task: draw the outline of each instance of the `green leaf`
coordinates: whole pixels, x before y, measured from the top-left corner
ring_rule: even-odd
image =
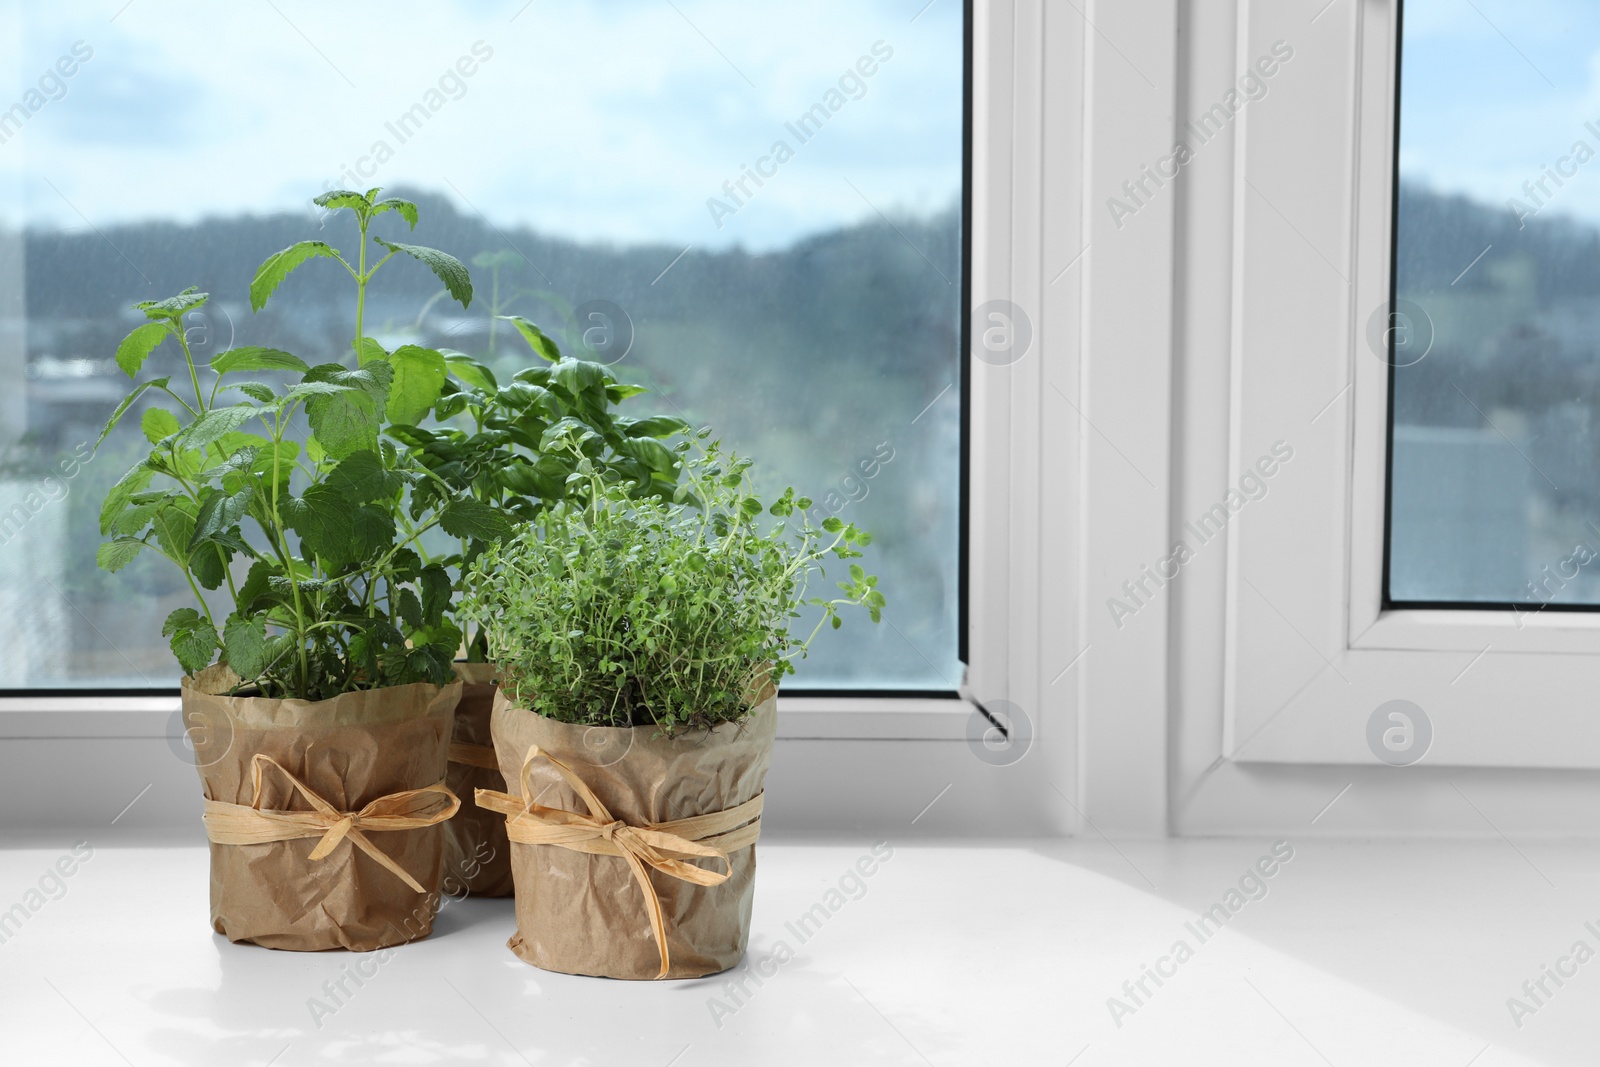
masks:
[[[863,568],[857,564],[851,564],[849,568],[849,572],[853,582],[860,584],[865,582],[866,578],[866,574]]]
[[[460,353],[444,351],[448,371],[468,386],[492,393],[497,389],[496,379],[489,369],[470,357]]]
[[[136,538],[119,538],[110,542],[100,544],[96,551],[96,563],[99,568],[113,573],[123,568],[137,556],[144,546],[144,542]]]
[[[121,401],[106,423],[96,443],[96,448],[102,443],[115,427],[132,404],[147,390],[151,388],[166,388],[170,378],[160,378],[139,384],[130,394]]]
[[[224,626],[223,641],[224,654],[228,663],[240,677],[248,680],[258,677],[271,665],[269,658],[269,647],[264,620],[260,616],[246,617],[235,615],[229,617]]]
[[[175,610],[169,614],[164,622],[161,632],[161,636],[168,637],[183,631],[206,625],[205,619],[196,609],[189,607],[183,607]]]
[[[192,675],[203,669],[211,664],[213,654],[218,648],[214,629],[208,624],[203,624],[200,628],[191,630],[182,630],[173,636],[171,643],[171,649],[185,672]]]
[[[247,396],[263,404],[274,405],[277,400],[277,395],[271,388],[262,383],[256,382],[241,382],[226,387],[243,393]]]
[[[375,362],[352,372],[337,364],[324,364],[313,368],[306,374],[306,383],[322,383],[347,387],[336,393],[312,396],[306,403],[307,416],[315,436],[331,458],[341,459],[363,449],[376,450],[378,441],[378,433],[393,373],[389,364]]]
[[[317,206],[333,210],[344,208],[349,208],[365,214],[370,206],[369,198],[361,193],[349,190],[330,190],[313,198],[313,203]]]
[[[514,381],[498,392],[497,399],[507,407],[517,411],[526,412],[534,408],[560,415],[559,405],[552,402],[552,395],[549,390],[537,385],[521,381]]]
[[[338,258],[338,252],[322,241],[301,241],[272,255],[259,268],[250,286],[251,305],[254,311],[260,311],[274,292],[290,272],[311,258]]]
[[[282,400],[282,404],[288,404],[314,397],[336,395],[357,388],[353,385],[344,385],[319,381],[304,381],[292,387]]]
[[[401,198],[391,197],[377,202],[372,205],[372,215],[376,216],[389,210],[393,210],[400,214],[407,222],[413,231],[418,221],[418,210],[415,203]]]
[[[142,311],[152,320],[170,322],[181,326],[182,315],[193,309],[204,305],[209,299],[209,293],[198,292],[196,287],[190,286],[177,295],[160,301],[144,301],[135,305],[136,309]]]
[[[440,352],[415,345],[404,345],[388,357],[394,372],[387,403],[387,417],[390,422],[407,425],[419,424],[436,402],[446,381],[446,359]]]
[[[357,505],[395,496],[403,485],[402,480],[397,473],[387,470],[380,455],[374,451],[363,450],[354,453],[340,462],[328,475],[324,483],[313,491],[329,493],[351,505]]]
[[[127,507],[131,496],[144,490],[148,487],[156,472],[143,462],[129,469],[109,490],[102,506],[99,519],[100,533],[104,535],[110,532],[115,522]]]
[[[304,361],[290,353],[278,349],[256,346],[245,346],[230,349],[215,356],[210,363],[211,369],[220,375],[236,371],[287,371],[303,373],[310,369]]]
[[[140,537],[149,525],[152,518],[164,507],[168,506],[170,499],[181,496],[175,492],[165,494],[136,494],[140,498],[121,513],[112,524],[113,531],[118,535],[128,537]],[[154,499],[144,499],[148,496],[154,496]]]
[[[628,437],[639,438],[643,437],[660,438],[688,432],[689,424],[681,418],[666,416],[656,416],[635,421],[625,425],[624,432]]]
[[[578,399],[588,396],[602,407],[607,373],[602,365],[588,361],[564,359],[553,368],[552,381],[565,389],[573,398]]]
[[[334,566],[348,559],[352,553],[349,516],[350,510],[332,494],[322,491],[324,487],[314,486],[300,498],[290,498],[280,501],[280,509],[286,524],[300,536],[302,554],[308,557],[315,556]]]
[[[195,580],[205,590],[215,590],[221,586],[227,574],[227,565],[231,560],[232,553],[220,548],[216,542],[207,542],[191,549],[187,561],[189,569]]]
[[[194,518],[186,508],[192,506],[184,499],[162,509],[152,517],[152,525],[158,542],[165,554],[175,562],[187,561],[189,555],[189,545],[193,535]]]
[[[192,448],[201,448],[221,439],[258,415],[261,409],[250,403],[212,408],[193,423],[185,433],[181,441],[181,445]]]
[[[284,501],[281,506],[285,521],[300,535],[302,552],[318,557],[327,569],[336,570],[346,565],[368,559],[394,543],[397,531],[390,511],[371,505],[354,506],[336,490],[325,483],[309,488],[301,498]]]
[[[217,443],[217,447],[228,456],[224,461],[201,472],[199,477],[202,482],[214,482],[220,479],[226,484],[232,481],[230,491],[238,491],[237,479],[229,476],[241,474],[252,469],[252,465],[264,446],[269,446],[271,442],[255,435],[239,433],[226,434]]]
[[[505,536],[511,530],[511,523],[498,508],[470,498],[456,499],[447,504],[440,516],[440,525],[447,534],[460,538],[472,538],[490,541]]]
[[[606,391],[608,398],[612,403],[619,403],[631,397],[650,392],[645,386],[626,384],[613,384],[607,385]]]
[[[275,563],[265,560],[257,560],[251,567],[243,584],[239,587],[235,610],[241,613],[248,614],[256,612],[260,604],[261,599],[272,595],[270,579],[275,576],[281,577],[282,572]]]
[[[270,495],[274,464],[274,458],[276,455],[277,476],[280,481],[287,481],[296,468],[295,462],[299,454],[300,446],[296,441],[284,440],[276,443],[268,442],[264,448],[260,449],[251,466],[251,471],[267,480],[265,489]]]
[[[182,429],[177,417],[166,410],[159,408],[148,408],[141,417],[141,428],[146,438],[153,444],[157,444]]]
[[[563,357],[556,342],[547,336],[535,323],[521,316],[497,316],[513,325],[539,356],[551,362],[557,362]]]
[[[396,524],[390,511],[375,505],[365,505],[349,511],[349,556],[347,562],[360,562],[370,560],[393,545],[397,534]]]
[[[130,379],[135,377],[150,353],[172,333],[165,322],[149,322],[136,328],[125,337],[118,346],[115,356],[116,363]]]
[[[639,439],[625,439],[619,443],[620,450],[647,465],[652,471],[671,472],[676,468],[677,456],[658,441],[648,437]]]
[[[377,243],[393,252],[403,253],[421,262],[429,268],[446,287],[452,297],[464,307],[470,306],[473,290],[467,269],[458,259],[436,249],[387,241],[380,237],[373,237]]]
[[[352,346],[357,355],[358,366],[364,366],[375,361],[388,361],[389,354],[378,341],[369,337],[363,337],[353,341]]]
[[[433,563],[422,571],[419,581],[422,591],[422,609],[424,624],[428,626],[438,625],[449,607],[452,595],[452,585],[449,575],[443,567]]]
[[[598,435],[580,420],[567,416],[550,425],[541,436],[538,451],[545,452],[553,450],[566,440],[572,440],[581,448],[591,443],[600,441]]]
[[[394,612],[405,624],[409,629],[414,631],[423,628],[421,604],[415,591],[407,587],[403,587],[394,595]]]
[[[248,511],[249,504],[254,494],[254,485],[247,482],[237,492],[230,494],[221,490],[213,490],[204,499],[195,518],[193,531],[188,547],[190,553],[205,542],[235,526]],[[253,454],[245,461],[246,465],[254,458]]]

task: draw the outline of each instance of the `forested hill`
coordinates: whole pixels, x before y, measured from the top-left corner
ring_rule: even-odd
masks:
[[[571,304],[602,298],[620,304],[636,322],[717,321],[721,333],[742,334],[753,344],[773,335],[802,335],[808,345],[838,346],[891,372],[926,353],[929,342],[947,345],[956,321],[960,241],[958,211],[952,207],[932,217],[872,221],[819,233],[773,254],[692,249],[673,265],[683,245],[647,244],[626,246],[575,242],[520,228],[497,231],[476,214],[456,210],[448,197],[414,190],[395,189],[418,202],[422,221],[411,235],[393,213],[376,224],[385,237],[438,247],[469,263],[480,253],[503,253],[502,303],[542,321],[554,306],[538,294],[552,292]],[[332,352],[337,345],[318,311],[345,316],[351,285],[331,263],[313,262],[291,277],[267,314],[248,320],[247,283],[266,256],[300,239],[321,238],[353,254],[354,226],[347,212],[328,215],[320,226],[309,208],[305,213],[210,218],[191,224],[156,222],[74,233],[30,232],[26,239],[26,295],[31,329],[75,322],[88,336],[72,337],[70,347],[87,356],[126,329],[128,304],[198,285],[218,302],[243,311],[242,332],[280,337],[284,328],[302,344]],[[378,309],[411,315],[441,287],[420,264],[397,258],[373,286]],[[473,267],[477,294],[471,316],[486,319],[492,283],[488,270]],[[436,304],[439,316],[460,312]]]
[[[1537,286],[1547,298],[1600,296],[1600,228],[1564,213],[1561,190],[1542,209],[1519,226],[1518,216],[1506,205],[1490,205],[1458,195],[1436,193],[1404,181],[1400,188],[1399,232],[1397,274],[1403,288],[1416,292],[1449,287],[1463,269],[1491,245],[1502,255],[1522,251],[1537,264]],[[1491,273],[1473,270],[1455,284],[1457,289],[1478,290],[1493,285]],[[1531,199],[1522,202],[1533,208]]]

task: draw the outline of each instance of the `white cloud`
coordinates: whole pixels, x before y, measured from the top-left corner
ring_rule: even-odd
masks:
[[[524,224],[575,238],[764,247],[871,214],[846,177],[882,208],[938,209],[954,201],[960,178],[960,4],[944,0],[911,24],[920,2],[833,0],[759,8],[729,0],[534,2],[512,20],[522,0],[489,4],[432,0],[369,6],[293,0],[227,6],[195,0],[138,0],[110,22],[121,1],[50,6],[0,0],[0,27],[21,25],[3,108],[76,39],[92,45],[95,58],[0,151],[0,188],[19,188],[32,222],[81,228],[75,208],[99,226],[152,217],[187,219],[248,209],[294,209],[383,140],[395,151],[369,183],[458,190],[499,225]],[[722,231],[713,226],[704,201],[755,158],[879,39],[895,49],[861,100],[853,100]],[[478,42],[493,53],[413,139],[402,144],[385,126],[419,101]]]

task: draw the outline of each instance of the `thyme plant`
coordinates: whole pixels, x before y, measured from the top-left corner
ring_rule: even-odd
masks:
[[[745,718],[768,680],[777,685],[824,627],[842,625],[841,607],[859,606],[876,622],[886,602],[875,577],[853,561],[872,540],[867,532],[833,517],[816,529],[804,516],[811,502],[789,490],[765,508],[752,489],[748,461],[724,452],[705,430],[674,447],[682,475],[671,498],[632,495],[608,473],[588,430],[569,424],[548,431],[545,450],[571,456],[573,493],[512,536],[486,549],[469,570],[460,612],[484,627],[488,657],[499,666],[508,694],[521,705],[562,722],[608,726],[655,725],[669,735]],[[849,572],[837,596],[811,595],[808,585],[829,560],[844,562]],[[802,641],[790,632],[803,604],[821,609],[817,625]]]

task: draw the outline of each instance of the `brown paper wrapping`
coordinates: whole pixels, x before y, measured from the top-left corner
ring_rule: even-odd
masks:
[[[669,822],[722,811],[760,796],[769,765],[776,724],[776,692],[770,692],[745,721],[675,738],[660,737],[656,727],[612,728],[564,724],[513,706],[503,694],[496,695],[491,722],[502,775],[520,792],[519,773],[531,745],[568,764],[607,807],[614,818],[632,826]],[[575,851],[557,846],[509,843],[515,885],[517,932],[507,944],[522,960],[549,971],[638,980],[656,979],[662,964],[642,889],[624,858]],[[736,966],[746,949],[751,921],[756,860],[754,844],[728,853],[730,877],[719,885],[699,886],[653,870],[647,874],[661,902],[670,956],[669,978],[694,978]],[[584,803],[548,760],[537,759],[531,771],[533,801],[538,804],[586,814]],[[722,872],[721,860],[699,860],[695,865]]]
[[[194,741],[196,763],[207,799],[245,805],[252,803],[252,757],[264,753],[340,812],[354,812],[382,797],[443,782],[452,717],[463,684],[418,684],[345,694],[319,702],[223,696],[227,681],[215,666],[182,681],[183,714]],[[230,940],[289,950],[374,950],[425,937],[431,930],[442,869],[443,826],[370,833],[368,839],[429,892],[420,894],[346,839],[320,860],[309,858],[320,842],[316,837],[257,844],[210,844],[212,926]],[[261,808],[298,811],[312,808],[279,774],[264,775]]]
[[[504,816],[478,807],[472,799],[477,788],[505,791],[506,786],[499,770],[452,758],[445,783],[461,801],[460,811],[445,824],[443,891],[457,897],[463,891],[476,896],[505,897],[513,894],[513,879]],[[452,749],[463,754],[462,745],[471,747],[467,755],[482,754],[491,764],[495,760],[490,722],[496,690],[492,664],[457,662],[454,669],[465,684],[455,715]]]

